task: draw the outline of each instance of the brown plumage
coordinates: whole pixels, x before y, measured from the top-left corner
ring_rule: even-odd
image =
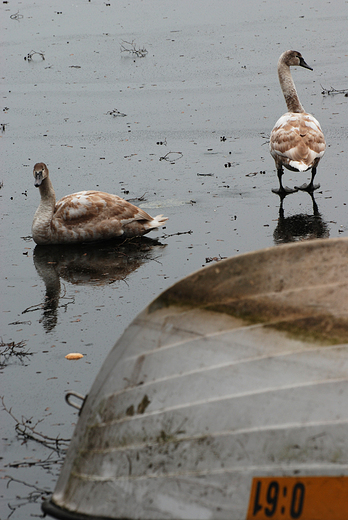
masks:
[[[313,70],[306,63],[299,52],[290,50],[283,53],[280,57],[278,63],[278,72],[279,80],[287,106],[288,112],[279,118],[272,131],[270,141],[270,152],[275,161],[280,188],[271,190],[283,197],[300,189],[311,193],[321,186],[313,184],[317,166],[325,151],[326,146],[324,136],[319,123],[311,114],[306,113],[299,100],[290,70],[290,66],[300,66]],[[312,176],[310,183],[291,189],[282,185],[283,167],[293,171],[303,172],[312,169]]]
[[[98,191],[83,191],[66,196],[56,202],[55,194],[47,166],[43,163],[37,163],[34,167],[35,186],[40,188],[41,202],[34,216],[32,227],[32,234],[34,241],[38,244],[63,244],[113,239],[117,237],[130,237],[143,235],[156,228],[162,226],[168,218],[159,215],[154,218],[141,209],[115,195]]]

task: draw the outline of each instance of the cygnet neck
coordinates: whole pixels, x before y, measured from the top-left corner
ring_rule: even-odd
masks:
[[[288,112],[297,113],[304,113],[305,111],[299,99],[293,79],[290,71],[290,67],[286,64],[279,60],[278,65],[278,74],[280,85],[282,90],[288,110]]]
[[[55,192],[53,186],[49,177],[46,177],[42,182],[39,187],[40,194],[41,198],[41,202],[45,204],[46,205],[48,204],[54,207],[55,205],[56,199]]]

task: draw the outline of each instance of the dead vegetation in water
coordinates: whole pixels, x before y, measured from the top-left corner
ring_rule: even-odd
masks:
[[[218,262],[227,258],[226,256],[221,256],[220,253],[218,257],[206,257],[205,260],[206,264],[213,262]]]
[[[126,115],[126,114],[121,112],[117,109],[113,109],[113,110],[107,112],[107,115],[110,115],[114,117],[125,117]]]
[[[147,193],[146,191],[143,195],[137,197],[126,199],[128,203],[129,202],[133,203],[136,202],[141,202],[146,201],[146,197]],[[125,242],[126,244],[126,240],[121,244],[122,246]],[[124,191],[125,194],[130,193],[125,191]]]
[[[41,56],[42,60],[45,60],[44,52],[40,51],[36,51],[32,50],[24,57],[24,60],[29,61],[27,62],[32,61],[34,56],[37,55]]]
[[[50,298],[46,297],[44,302],[32,305],[23,310],[21,314],[25,314],[31,312],[35,312],[39,310],[44,309],[44,311],[48,304],[55,303],[55,298]],[[71,304],[75,304],[75,297],[73,296],[66,296],[67,292],[65,285],[63,285],[63,289],[61,294],[59,298],[60,300],[64,299],[69,301],[58,306],[58,308],[62,308],[66,311],[67,310],[67,306]],[[22,237],[20,238],[24,238],[26,237]]]
[[[138,48],[136,45],[135,41],[133,40],[130,42],[122,40],[120,46],[120,48],[121,52],[125,52],[133,56],[139,57],[141,58],[145,57],[148,53],[148,51],[144,48]]]
[[[6,343],[0,337],[0,369],[6,366],[10,360],[14,358],[18,360],[23,363],[25,359],[34,354],[34,353],[24,349],[26,344],[23,340],[16,343],[14,341]]]
[[[10,15],[10,19],[19,21],[19,20],[24,18],[24,16],[23,15],[19,13],[19,9],[16,13]]]
[[[266,171],[265,170],[262,170],[254,172],[250,172],[244,175],[247,177],[253,177],[259,174],[264,175],[266,174]]]
[[[15,432],[22,445],[25,445],[31,441],[38,443],[42,446],[49,449],[49,454],[44,458],[33,458],[26,456],[21,460],[12,462],[3,466],[13,470],[26,468],[39,467],[51,474],[55,470],[59,472],[63,463],[70,440],[57,437],[55,438],[46,435],[38,430],[38,425],[45,419],[37,420],[32,418],[27,418],[22,415],[20,419],[13,414],[12,408],[8,408],[5,404],[4,397],[0,396],[4,410],[15,422]],[[48,499],[51,494],[51,490],[46,488],[41,488],[34,484],[20,480],[10,475],[4,475],[2,478],[7,481],[6,487],[8,488],[12,484],[19,484],[26,487],[21,489],[21,494],[16,493],[15,497],[12,502],[6,503],[11,513],[7,516],[7,520],[20,508],[29,504],[36,503],[40,503],[44,500]],[[25,490],[27,488],[31,489],[27,494]]]
[[[24,506],[34,503],[41,504],[43,500],[47,500],[51,495],[51,491],[39,487],[33,484],[30,484],[22,480],[17,479],[7,475],[3,478],[7,480],[6,486],[8,489],[11,483],[15,483],[20,484],[27,487],[31,489],[29,493],[24,496],[20,496],[16,495],[17,504],[8,503],[7,505],[11,512],[7,517],[7,520],[9,520],[14,513],[19,509]],[[41,518],[43,516],[35,515]]]
[[[60,456],[64,451],[64,454],[71,440],[57,437],[54,438],[44,434],[37,429],[38,425],[43,422],[44,419],[39,419],[34,421],[33,417],[28,418],[22,415],[20,419],[16,417],[12,411],[12,407],[8,408],[5,403],[4,396],[0,397],[3,406],[3,410],[15,421],[15,430],[17,437],[21,440],[21,444],[25,444],[31,440],[36,442],[51,450]],[[15,467],[37,464],[37,462],[32,462],[22,461],[24,462],[11,464],[8,466]]]
[[[161,161],[167,161],[171,164],[175,164],[175,162],[183,157],[183,153],[181,152],[170,152],[172,151],[168,152],[163,156],[158,159]]]
[[[192,230],[188,230],[188,231],[172,233],[173,234],[163,234],[161,238],[164,239],[174,236],[177,236],[187,234],[191,235],[193,232]]]
[[[270,134],[263,132],[261,132],[260,135],[264,141],[262,144],[262,146],[267,145],[269,145],[270,141]]]
[[[333,87],[332,86],[328,89],[324,87],[321,85],[322,92],[321,93],[325,96],[331,95],[342,94],[346,97],[348,97],[348,89],[336,89]]]

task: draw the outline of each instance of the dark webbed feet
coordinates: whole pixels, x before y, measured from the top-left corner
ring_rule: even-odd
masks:
[[[283,199],[284,198],[288,195],[294,193],[295,193],[299,190],[295,187],[294,189],[290,188],[287,186],[284,187],[282,183],[283,170],[282,168],[278,168],[277,170],[277,174],[279,182],[279,188],[277,189],[272,189],[272,192],[278,195]]]
[[[313,184],[313,182],[309,182],[311,183],[305,183],[300,186],[295,186],[296,190],[307,191],[305,192],[311,193],[320,188],[320,184]]]
[[[280,188],[276,189],[272,189],[271,191],[276,194],[280,196],[280,197],[284,197],[290,194],[295,193],[299,190],[295,187],[294,189],[290,188],[287,186],[283,187],[282,185]]]
[[[297,188],[299,190],[309,192],[307,193],[312,193],[319,188],[320,188],[320,184],[314,184],[314,180],[316,173],[316,169],[314,166],[312,169],[312,177],[310,183],[305,183],[298,187],[294,187]]]

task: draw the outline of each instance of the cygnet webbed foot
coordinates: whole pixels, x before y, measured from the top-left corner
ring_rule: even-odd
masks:
[[[283,187],[283,186],[277,189],[272,189],[271,191],[276,194],[282,197],[286,197],[285,196],[290,194],[295,193],[299,190],[295,187],[294,189],[290,188],[287,186]]]
[[[300,186],[296,186],[294,187],[298,190],[305,191],[309,193],[313,193],[316,190],[320,188],[320,184],[313,184],[311,181],[309,184],[305,183]]]

